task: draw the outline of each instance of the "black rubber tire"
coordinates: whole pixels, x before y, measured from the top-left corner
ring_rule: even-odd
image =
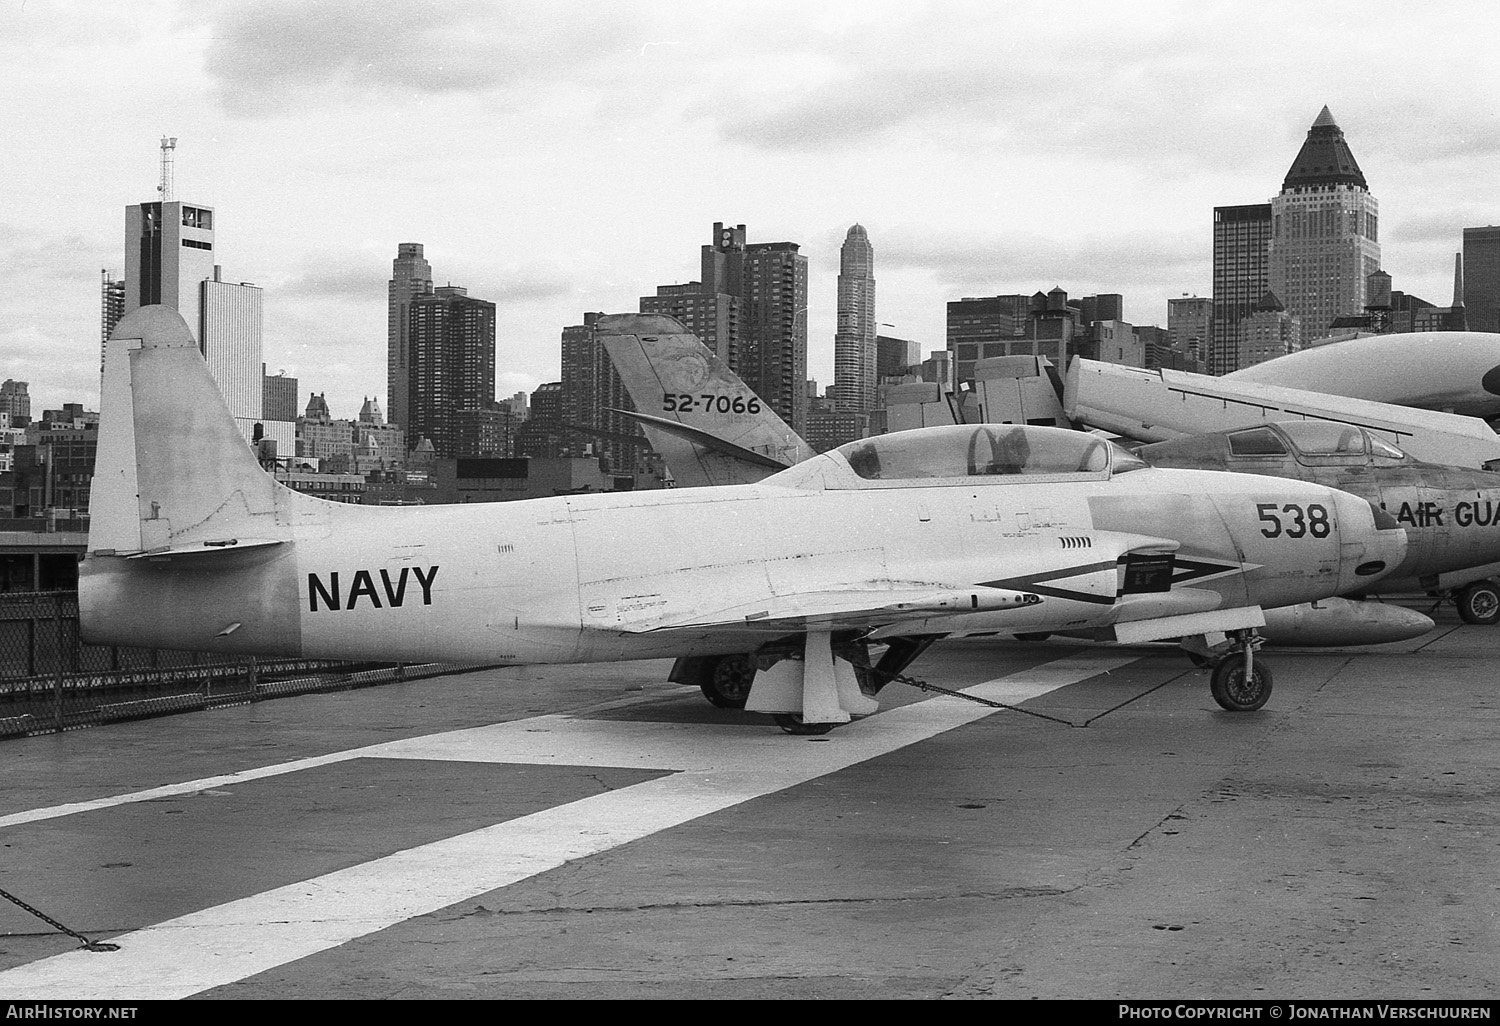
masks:
[[[744,709],[757,671],[746,655],[720,656],[713,664],[700,688],[706,699],[716,707],[728,709]]]
[[[1243,655],[1231,654],[1220,662],[1211,673],[1211,692],[1216,702],[1224,709],[1234,712],[1245,712],[1258,710],[1265,705],[1271,694],[1273,681],[1269,666],[1262,660],[1255,660],[1251,680],[1247,683],[1245,676]]]
[[[832,730],[837,724],[831,723],[805,723],[801,714],[787,713],[775,713],[773,718],[777,725],[786,733],[796,735],[820,735],[825,734]]]
[[[1493,625],[1500,622],[1500,588],[1492,581],[1487,580],[1472,583],[1460,589],[1454,599],[1459,616],[1465,623],[1477,625]]]

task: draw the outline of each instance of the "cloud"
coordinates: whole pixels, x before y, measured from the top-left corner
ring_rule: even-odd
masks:
[[[205,70],[214,84],[220,104],[231,114],[249,118],[280,115],[290,104],[338,102],[373,92],[400,96],[480,92],[586,67],[604,50],[611,49],[627,23],[622,12],[605,5],[559,11],[551,5],[534,2],[487,3],[480,0],[412,0],[399,4],[373,4],[358,0],[326,0],[304,3],[255,0],[215,5],[204,12],[213,36],[205,54]]]
[[[9,224],[0,223],[0,276],[14,287],[17,282],[29,279],[45,281],[80,281],[112,263],[118,268],[118,255],[113,248],[103,246],[78,234],[62,236],[38,236]]]
[[[290,298],[309,298],[385,303],[389,273],[379,265],[361,256],[353,259],[327,255],[308,261],[304,270],[266,285],[278,295]]]
[[[1204,278],[1210,258],[1200,237],[1189,235],[1144,240],[1134,235],[1092,235],[1060,240],[1026,234],[986,238],[967,235],[918,233],[898,229],[882,234],[877,269],[925,271],[952,288],[976,289],[982,294],[1029,293],[1059,285],[1071,292],[1124,292],[1129,284],[1158,287]]]

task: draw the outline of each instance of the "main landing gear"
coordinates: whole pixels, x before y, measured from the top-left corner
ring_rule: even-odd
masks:
[[[857,635],[810,632],[806,635],[791,635],[762,645],[752,653],[678,658],[668,678],[673,682],[698,686],[707,700],[718,708],[767,712],[787,734],[822,735],[839,723],[876,711],[874,697],[884,685],[897,678],[939,635],[892,638],[886,643],[878,661],[871,663],[871,644]],[[813,652],[811,670],[806,662],[809,649]],[[758,676],[763,681],[752,699]]]
[[[1255,711],[1263,707],[1271,696],[1273,679],[1269,665],[1263,660],[1255,660],[1255,652],[1263,642],[1253,629],[1229,631],[1226,643],[1210,647],[1204,638],[1195,638],[1185,644],[1190,659],[1198,666],[1211,666],[1210,688],[1213,698],[1224,709],[1235,712]]]

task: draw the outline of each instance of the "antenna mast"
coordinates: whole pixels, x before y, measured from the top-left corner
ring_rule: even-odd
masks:
[[[173,198],[173,154],[178,138],[162,136],[160,144],[161,151],[160,170],[160,182],[158,187],[162,202],[170,202]]]

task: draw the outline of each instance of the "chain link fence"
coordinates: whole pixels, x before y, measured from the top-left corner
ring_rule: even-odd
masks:
[[[453,666],[373,664],[301,659],[229,657],[222,654],[81,644],[79,637],[76,591],[0,593],[0,739],[316,691],[371,685],[469,668]]]

